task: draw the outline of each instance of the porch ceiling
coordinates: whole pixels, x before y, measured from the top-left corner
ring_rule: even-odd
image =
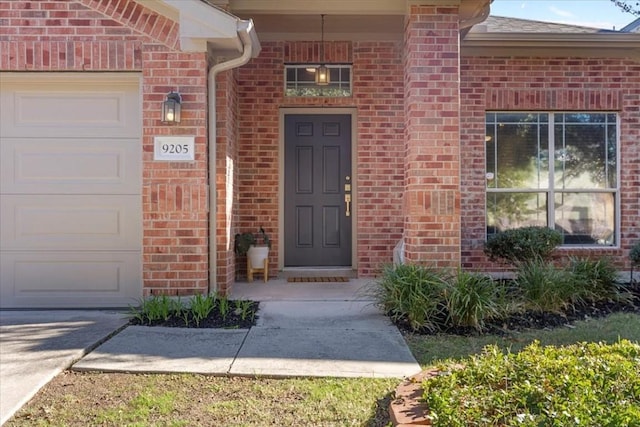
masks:
[[[403,36],[404,15],[326,15],[325,20],[325,32],[324,37],[326,41],[337,40],[401,40]],[[248,14],[239,17],[253,20],[257,31],[262,41],[285,40],[321,40],[321,15],[299,14],[276,15],[270,14]]]
[[[288,0],[214,0],[227,7],[229,11],[244,19],[252,19],[262,40],[320,40],[321,14],[325,14],[325,40],[402,40],[404,30],[404,21],[408,7],[416,0],[334,0],[312,1]],[[464,35],[469,27],[485,19],[489,12],[490,0],[430,0],[426,3],[445,6],[454,5],[460,8],[460,27]]]

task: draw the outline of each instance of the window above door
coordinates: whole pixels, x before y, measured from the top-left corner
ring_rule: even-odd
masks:
[[[337,64],[325,65],[329,70],[329,85],[319,85],[316,83],[315,74],[319,64],[287,64],[285,67],[285,96],[292,97],[348,97],[352,96],[352,69],[351,65],[341,65]]]

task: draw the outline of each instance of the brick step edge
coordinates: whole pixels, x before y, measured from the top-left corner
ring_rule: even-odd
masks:
[[[394,427],[427,426],[432,426],[428,405],[422,400],[423,392],[422,384],[426,380],[442,374],[437,368],[431,368],[405,379],[395,390],[395,398],[390,402],[389,409],[390,419]],[[455,365],[453,369],[462,369],[463,365]]]

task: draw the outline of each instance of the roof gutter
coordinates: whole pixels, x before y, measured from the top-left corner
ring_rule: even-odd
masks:
[[[475,0],[472,2],[469,1],[460,3],[460,18],[459,27],[462,39],[464,39],[473,26],[486,20],[490,13],[490,4],[494,1],[492,0],[479,2]]]
[[[208,95],[209,101],[208,124],[209,132],[208,136],[209,146],[208,162],[209,166],[209,245],[209,270],[208,293],[212,292],[212,285],[216,284],[217,266],[217,233],[216,221],[217,217],[216,176],[216,153],[217,139],[216,108],[217,104],[216,95],[216,78],[219,73],[245,65],[253,57],[257,56],[260,50],[260,44],[252,20],[237,20],[237,31],[242,47],[242,53],[239,57],[213,65],[208,74]]]

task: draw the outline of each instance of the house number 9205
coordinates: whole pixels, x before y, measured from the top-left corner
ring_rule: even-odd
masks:
[[[188,144],[163,144],[162,143],[161,148],[163,154],[188,154],[190,150]]]
[[[156,136],[154,139],[154,160],[159,161],[195,161],[195,136]]]

